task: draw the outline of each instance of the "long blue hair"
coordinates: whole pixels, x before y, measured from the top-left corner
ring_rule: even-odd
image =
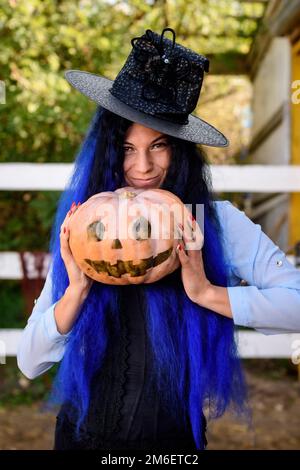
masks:
[[[138,285],[144,295],[147,333],[150,341],[154,365],[153,372],[158,391],[164,399],[165,404],[177,419],[189,420],[197,449],[203,449],[204,445],[202,411],[207,408],[210,419],[220,417],[231,406],[241,414],[247,410],[247,395],[244,377],[235,342],[233,320],[192,302],[185,294],[179,269],[155,283]],[[81,426],[89,411],[92,381],[102,366],[110,334],[109,321],[119,326],[120,293],[123,286],[115,286],[94,282],[74,324],[66,345],[65,352],[53,384],[50,402],[69,403],[75,412],[76,430],[79,439]],[[124,184],[122,142],[126,131],[132,122],[102,108],[98,107],[77,155],[73,173],[67,188],[61,196],[51,234],[50,247],[52,258],[52,289],[53,303],[60,299],[69,283],[66,269],[60,253],[60,227],[73,201],[82,203],[94,194],[103,191],[113,191]],[[222,229],[217,216],[211,184],[210,170],[204,152],[195,144],[168,135],[169,142],[172,147],[172,158],[168,172],[161,188],[171,191],[194,211],[197,204],[204,204],[204,244],[202,252],[206,275],[210,282],[219,286],[227,286],[228,267],[224,256],[222,240]]]

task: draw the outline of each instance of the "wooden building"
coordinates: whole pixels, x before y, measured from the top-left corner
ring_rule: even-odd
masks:
[[[272,165],[300,165],[300,0],[269,0],[264,15],[248,56],[248,63],[249,71],[253,85],[253,118],[252,137],[249,152],[249,163]],[[296,243],[300,241],[300,192],[296,193],[274,193],[270,194],[258,193],[252,195],[252,209],[249,214],[254,221],[261,224],[265,232],[286,252],[292,252]]]

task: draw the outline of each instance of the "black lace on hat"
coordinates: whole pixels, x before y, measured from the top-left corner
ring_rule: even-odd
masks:
[[[203,72],[208,71],[209,65],[208,59],[180,45],[175,43],[176,32],[171,28],[165,28],[159,36],[148,28],[143,36],[133,38],[131,42],[133,49],[126,62],[116,78],[110,92],[125,103],[139,110],[174,123],[188,124],[188,114],[196,108],[203,80]],[[171,31],[173,37],[172,41],[164,37],[165,31]]]

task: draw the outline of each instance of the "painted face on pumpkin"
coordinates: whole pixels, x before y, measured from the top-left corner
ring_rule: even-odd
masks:
[[[176,247],[181,238],[176,221],[183,220],[186,209],[181,200],[170,192],[160,189],[151,189],[147,190],[125,187],[112,192],[105,192],[94,195],[77,209],[69,224],[70,233],[69,242],[72,253],[77,264],[88,276],[97,281],[109,284],[123,285],[128,284],[151,283],[174,271],[180,264],[176,251]],[[202,232],[197,239],[201,240]]]
[[[124,157],[123,168],[125,181],[129,186],[137,188],[159,188],[162,184],[166,176],[172,157],[172,149],[167,135],[137,123],[133,123],[128,129],[125,135],[123,147],[124,149]]]
[[[98,273],[105,273],[116,278],[120,278],[124,274],[128,273],[131,277],[144,276],[149,268],[153,268],[157,266],[167,259],[171,255],[173,247],[171,247],[154,256],[152,255],[143,259],[138,263],[134,264],[132,260],[117,259],[117,263],[113,264],[109,261],[101,260],[101,261],[86,259],[84,260]],[[111,242],[111,250],[123,250],[128,253],[129,244],[133,244],[147,242],[151,237],[151,223],[147,218],[142,215],[133,218],[128,227],[131,232],[132,239],[126,239],[121,242],[119,238],[114,238]],[[88,239],[92,242],[102,242],[105,240],[106,230],[106,225],[101,220],[92,223],[87,227]]]

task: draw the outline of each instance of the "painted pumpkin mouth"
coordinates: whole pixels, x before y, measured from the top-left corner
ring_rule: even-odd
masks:
[[[142,259],[140,263],[134,265],[132,260],[125,261],[121,260],[117,260],[117,263],[113,265],[107,261],[96,261],[88,259],[84,260],[98,273],[106,273],[111,276],[118,278],[120,278],[123,274],[127,273],[134,277],[145,275],[147,269],[154,267],[160,264],[164,261],[172,254],[173,248],[168,249],[160,253],[154,257],[152,256],[146,259]]]

